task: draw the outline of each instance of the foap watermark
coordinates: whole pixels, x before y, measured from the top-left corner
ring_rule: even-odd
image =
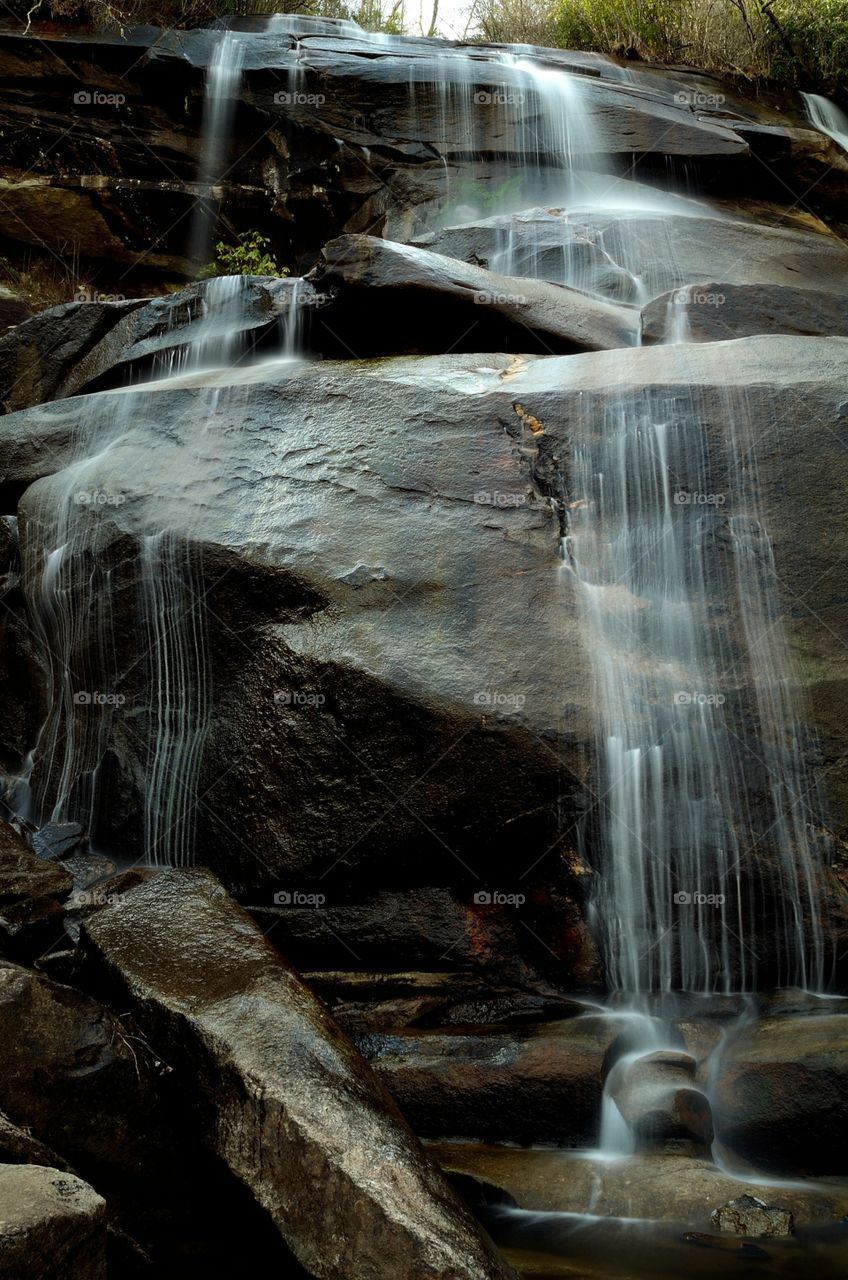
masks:
[[[698,90],[691,91],[679,91],[674,96],[674,100],[677,105],[703,109],[713,109],[722,107],[726,101],[726,96],[719,93],[710,93]]]
[[[487,707],[493,709],[510,709],[519,710],[523,709],[526,703],[526,695],[522,693],[506,692],[496,690],[490,691],[476,691],[473,700],[475,705]]]
[[[81,890],[74,894],[73,905],[77,907],[99,907],[116,905],[121,895],[102,892],[95,890]]]
[[[719,707],[724,705],[726,701],[725,695],[718,693],[709,693],[693,691],[678,691],[673,694],[673,706],[712,706]]]
[[[723,906],[726,901],[726,895],[719,893],[710,894],[699,891],[692,892],[681,890],[674,893],[673,898],[674,904],[680,906]]]
[[[479,90],[474,92],[474,104],[479,105],[510,106],[523,105],[526,95],[519,91],[500,89],[496,90]]]
[[[73,500],[76,505],[95,507],[117,507],[123,505],[126,501],[126,495],[103,490],[81,490],[73,493]]]
[[[474,893],[473,898],[474,905],[485,906],[507,906],[520,907],[526,903],[526,895],[519,893],[510,893],[497,890],[481,890]]]
[[[479,306],[518,305],[526,305],[527,299],[525,295],[482,290],[474,292],[474,303]]]
[[[276,91],[273,100],[276,105],[315,106],[319,107],[325,104],[326,96],[322,94],[299,91]]]
[[[714,506],[719,507],[726,504],[726,495],[722,493],[712,493],[679,489],[673,494],[673,503],[677,506]]]
[[[319,893],[314,893],[297,890],[279,890],[273,894],[273,901],[275,906],[299,908],[322,908],[326,903],[326,895]]]
[[[283,706],[299,708],[319,708],[325,706],[326,698],[321,692],[302,690],[277,690],[274,694],[274,703],[278,706]]]
[[[96,691],[76,691],[73,695],[73,704],[80,706],[117,707],[123,706],[126,702],[126,696],[119,693],[111,693]]]
[[[115,293],[108,293],[96,291],[91,289],[87,286],[78,286],[75,290],[73,294],[72,300],[78,302],[95,303],[122,302],[126,300],[126,295]]]
[[[689,287],[673,291],[672,300],[675,304],[720,307],[726,303],[726,294]]]
[[[479,491],[473,495],[474,504],[484,506],[492,506],[500,508],[516,508],[525,505],[528,497],[524,494],[494,490],[496,491]]]
[[[74,93],[73,98],[74,105],[114,106],[118,107],[123,105],[126,101],[126,95],[119,93],[105,93],[98,90],[81,90]]]

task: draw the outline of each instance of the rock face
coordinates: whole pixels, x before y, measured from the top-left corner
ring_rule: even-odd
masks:
[[[785,286],[735,285],[712,280],[656,297],[643,312],[642,338],[646,342],[671,341],[685,337],[687,341],[717,341],[765,333],[836,336],[848,336],[848,321],[840,298],[829,292]]]
[[[332,35],[303,30],[297,17],[235,22],[244,64],[229,135],[224,140],[216,197],[221,234],[257,227],[292,257],[313,261],[323,243],[343,231],[384,233],[403,239],[426,226],[433,209],[448,202],[486,205],[528,181],[528,163],[549,168],[554,147],[539,137],[541,83],[505,57],[503,49],[370,37],[340,28]],[[71,241],[85,259],[141,264],[143,272],[191,270],[186,257],[187,226],[197,199],[204,72],[224,31],[136,29],[119,38],[58,38],[52,27],[26,36],[4,33],[0,42],[0,68],[10,91],[0,119],[3,178],[0,229],[5,237],[58,250]],[[785,118],[804,123],[797,105],[789,102],[783,117],[724,88],[722,110],[690,105],[692,73],[681,98],[679,77],[636,72],[629,83],[616,76],[617,68],[591,55],[539,50],[544,65],[573,72],[568,110],[579,108],[586,128],[575,129],[569,143],[576,159],[605,152],[614,173],[638,164],[640,174],[665,173],[667,165],[721,188],[755,187],[808,200],[843,194],[838,148],[807,128],[801,132],[817,144],[795,157]]]
[[[0,1165],[0,1277],[4,1280],[20,1280],[24,1276],[47,1280],[106,1280],[106,1202],[84,1182],[71,1174],[54,1169],[28,1165]]]
[[[734,1154],[765,1168],[822,1175],[844,1173],[844,1133],[848,1118],[848,1047],[845,1042],[844,1016],[767,1018],[733,1035],[722,1058],[716,1082],[715,1109],[720,1138]]]
[[[146,1025],[179,1061],[190,1063],[193,1072],[192,1103],[209,1145],[252,1190],[310,1274],[341,1280],[484,1278],[506,1280],[511,1274],[423,1154],[387,1094],[327,1014],[242,911],[207,872],[163,871],[84,922],[85,949],[100,978],[131,1001]]]
[[[77,660],[96,688],[126,700],[99,705],[55,701],[51,728],[64,752],[66,720],[77,725],[68,777],[92,770],[102,752],[100,822],[103,841],[132,850],[142,831],[148,751],[157,742],[166,770],[179,757],[149,693],[168,664],[188,664],[188,722],[206,744],[197,781],[196,846],[231,886],[249,888],[249,905],[273,910],[275,893],[290,895],[275,936],[307,941],[338,920],[349,955],[334,941],[331,966],[373,964],[373,930],[398,913],[399,893],[422,891],[403,910],[416,963],[437,964],[455,938],[468,961],[497,952],[496,937],[512,933],[527,963],[591,977],[593,967],[581,910],[588,870],[575,853],[576,824],[591,806],[586,748],[593,744],[592,689],[574,579],[558,573],[573,438],[595,430],[605,413],[695,406],[707,446],[723,439],[729,412],[757,454],[762,519],[772,538],[790,643],[798,659],[841,832],[847,811],[837,764],[844,749],[841,576],[838,544],[823,533],[846,522],[841,447],[847,340],[758,337],[727,344],[632,349],[553,358],[478,356],[260,365],[228,374],[193,375],[140,393],[101,393],[6,416],[5,481],[32,484],[21,504],[24,583],[31,600],[41,598],[44,547],[62,544],[61,512],[69,512],[80,557],[69,561],[62,607],[78,618],[90,614],[91,553],[104,586],[97,599],[111,642],[101,651],[91,629]],[[176,594],[163,603],[174,649],[158,647],[144,592],[152,541],[166,524],[171,532],[157,571],[170,573]],[[835,868],[820,873],[828,926],[838,940],[848,920]],[[200,667],[194,637],[177,625],[196,596],[207,604]],[[766,898],[776,887],[765,844],[749,870]],[[762,975],[777,971],[780,942],[772,932],[758,943]],[[457,929],[450,939],[429,906],[447,891]],[[801,529],[784,520],[787,503],[800,510],[813,490],[819,499]],[[205,668],[216,691],[214,720],[199,718]],[[115,497],[111,503],[76,503],[77,491]],[[814,582],[816,618],[797,604]],[[769,785],[751,760],[751,794]],[[534,654],[526,658],[526,617],[533,616]],[[55,786],[36,759],[34,786]],[[303,949],[300,961],[314,967],[327,962]],[[807,447],[794,458],[800,421]]]
[[[717,1229],[737,1235],[760,1237],[785,1237],[794,1233],[794,1221],[792,1213],[786,1209],[772,1205],[751,1195],[743,1195],[714,1210],[710,1218],[711,1224]]]

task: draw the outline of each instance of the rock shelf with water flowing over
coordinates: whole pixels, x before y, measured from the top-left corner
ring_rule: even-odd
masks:
[[[351,21],[278,15],[99,36],[37,23],[0,32],[0,232],[11,260],[74,251],[67,299],[38,311],[20,295],[0,298],[2,628],[0,634],[0,1280],[274,1276],[328,1280],[440,1280],[701,1275],[842,1276],[848,1263],[848,770],[848,635],[843,558],[848,526],[848,128],[841,105],[811,93],[753,92],[717,77],[587,53],[368,34]]]

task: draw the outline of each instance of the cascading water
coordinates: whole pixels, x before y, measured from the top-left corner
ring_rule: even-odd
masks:
[[[802,93],[808,116],[817,129],[833,138],[844,150],[848,151],[848,114],[828,98],[818,94]]]
[[[194,213],[191,242],[191,259],[200,267],[210,258],[218,201],[215,186],[226,174],[227,147],[235,115],[244,57],[244,47],[236,34],[226,31],[216,42],[207,71],[198,177],[200,191]]]
[[[811,782],[803,762],[804,742],[790,695],[791,671],[774,596],[775,573],[770,546],[755,505],[755,473],[744,402],[727,403],[725,438],[705,436],[705,408],[695,392],[611,396],[600,420],[589,425],[575,448],[571,479],[574,513],[565,551],[579,581],[598,683],[600,773],[598,829],[602,863],[596,910],[612,987],[635,996],[677,988],[702,992],[747,989],[757,981],[755,926],[762,902],[772,898],[782,941],[777,982],[815,988],[824,981],[824,952],[813,881],[815,860],[809,838]],[[758,876],[752,863],[755,849],[766,842],[776,861]],[[755,798],[750,784],[753,760],[761,761],[770,781]]]

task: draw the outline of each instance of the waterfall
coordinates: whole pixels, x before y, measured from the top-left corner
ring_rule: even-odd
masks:
[[[191,260],[200,267],[210,258],[213,246],[215,220],[219,199],[215,186],[223,181],[229,141],[238,100],[244,56],[244,45],[231,31],[225,31],[216,43],[207,69],[201,137],[201,146],[198,176],[200,191],[194,210],[191,243]]]
[[[809,834],[816,791],[805,767],[805,738],[791,694],[792,670],[777,604],[771,546],[756,504],[755,445],[743,396],[728,394],[720,417],[727,426],[722,434],[706,428],[715,416],[695,388],[682,391],[610,392],[596,420],[584,422],[576,438],[570,477],[572,523],[565,545],[566,563],[580,585],[585,627],[598,687],[598,810],[590,839],[599,873],[594,909],[612,987],[636,995],[680,989],[699,992],[745,990],[757,984],[756,929],[764,905],[774,913],[782,957],[776,983],[819,988],[824,980],[824,947],[814,884],[815,855]]]
[[[848,151],[848,114],[828,98],[818,94],[802,93],[808,117],[815,127],[835,140],[844,150]]]

